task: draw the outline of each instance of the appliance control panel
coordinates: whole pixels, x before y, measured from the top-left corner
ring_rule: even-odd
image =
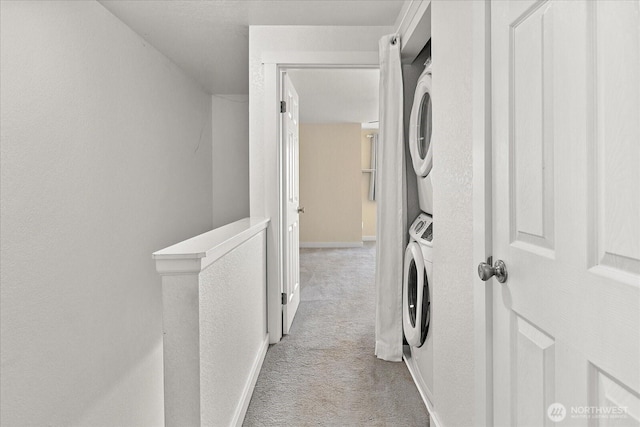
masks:
[[[414,221],[409,230],[409,233],[412,238],[421,244],[432,246],[433,236],[433,223],[432,216],[425,213],[421,213]]]

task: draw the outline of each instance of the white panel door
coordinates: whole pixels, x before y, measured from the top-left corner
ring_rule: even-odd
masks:
[[[497,426],[619,426],[640,426],[640,1],[538,0],[491,2],[492,50],[493,192],[494,260],[503,259],[509,275],[504,285],[491,278],[493,288],[494,421]]]
[[[284,300],[283,309],[283,334],[288,334],[298,307],[300,298],[299,261],[299,141],[299,100],[298,95],[288,75],[285,72],[283,80],[283,99],[285,108],[281,109],[282,113],[282,130],[284,159],[283,164],[285,179],[283,183],[284,206],[283,249],[284,258],[283,287]]]

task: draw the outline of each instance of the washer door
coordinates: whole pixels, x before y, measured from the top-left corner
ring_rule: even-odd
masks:
[[[409,140],[410,151],[415,172],[419,176],[425,177],[431,172],[432,166],[432,148],[431,144],[432,128],[432,102],[431,98],[432,78],[430,72],[425,71],[420,77],[416,89],[414,97],[414,101],[410,117]]]
[[[411,346],[420,347],[426,339],[430,315],[429,310],[430,306],[427,273],[422,253],[419,244],[413,240],[407,247],[405,252],[403,290],[403,321],[404,333],[407,341]]]

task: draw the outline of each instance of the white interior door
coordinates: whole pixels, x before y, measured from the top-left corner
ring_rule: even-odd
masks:
[[[283,191],[284,198],[283,215],[284,222],[283,251],[284,257],[283,288],[283,334],[288,334],[298,307],[300,298],[299,261],[299,121],[299,100],[298,95],[288,75],[285,73],[283,79],[283,88],[282,129],[285,179]]]
[[[504,285],[491,278],[493,288],[494,422],[498,426],[601,425],[640,425],[640,12],[640,1],[541,1],[492,1],[492,69],[494,260],[504,260],[509,277]]]

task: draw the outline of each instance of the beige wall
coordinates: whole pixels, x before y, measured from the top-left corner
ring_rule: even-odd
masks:
[[[301,124],[299,137],[300,141],[300,204],[305,207],[305,213],[300,216],[300,243],[361,243],[362,236],[361,163],[361,125],[357,122],[343,124]]]
[[[370,238],[376,236],[376,202],[369,200],[369,190],[371,174],[369,173],[361,173],[362,216],[362,234],[363,238]],[[368,135],[377,134],[378,130],[361,130],[361,169],[369,169],[371,165],[371,147],[372,139],[366,137]]]

